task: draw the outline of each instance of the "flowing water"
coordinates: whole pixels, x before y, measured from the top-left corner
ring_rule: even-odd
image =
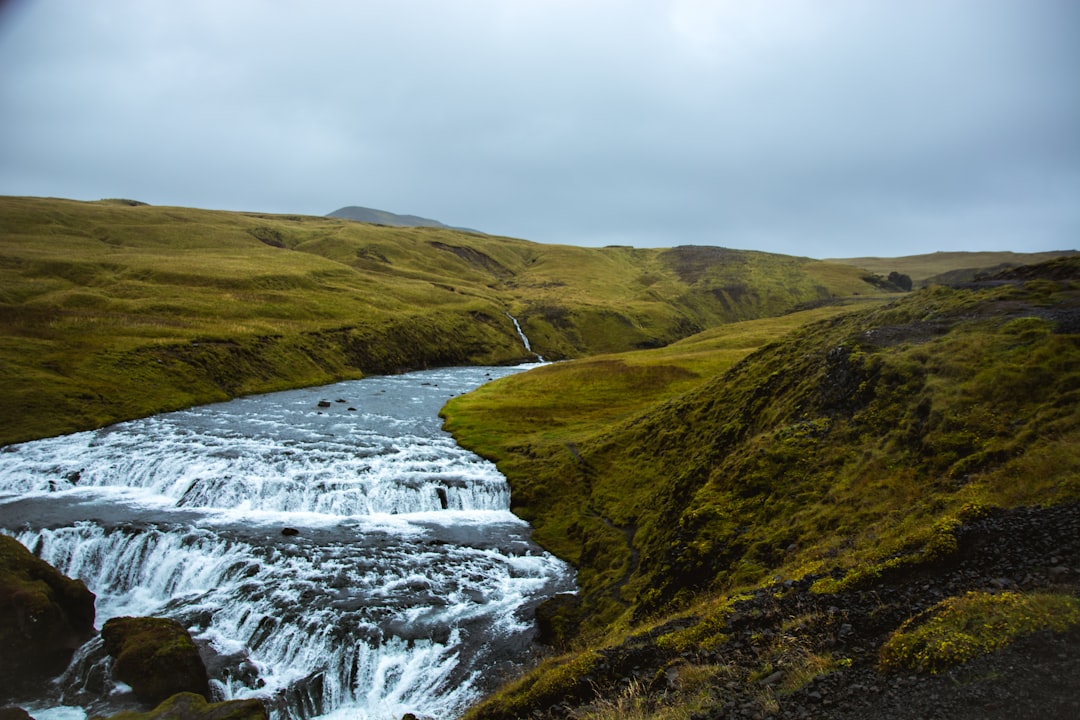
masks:
[[[262,697],[280,720],[324,716],[399,720],[405,713],[443,718],[459,715],[493,680],[530,656],[533,635],[532,612],[539,601],[573,587],[572,571],[531,542],[529,527],[510,513],[508,484],[492,464],[460,448],[442,428],[437,413],[448,398],[518,368],[456,368],[361,380],[241,399],[0,449],[0,527],[68,576],[81,578],[97,596],[97,626],[121,614],[174,617],[191,630],[209,667],[215,699]],[[79,650],[67,673],[27,707],[41,719],[66,715],[105,714],[133,705],[128,687],[113,684],[99,639]]]

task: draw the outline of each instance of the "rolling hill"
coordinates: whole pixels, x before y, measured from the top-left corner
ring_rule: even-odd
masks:
[[[553,598],[537,616],[551,655],[470,711],[469,717],[679,718],[762,717],[1016,717],[1015,698],[1033,698],[1041,717],[1066,716],[1080,690],[1080,325],[1080,260],[1074,254],[975,280],[970,256],[829,262],[714,247],[576,248],[434,227],[405,227],[333,218],[156,207],[120,200],[91,203],[39,198],[0,198],[0,445],[243,394],[435,365],[519,362],[532,359],[514,327],[518,321],[538,354],[565,361],[506,378],[446,405],[446,425],[463,444],[496,461],[511,481],[513,510],[533,524],[537,540],[577,567],[580,593]],[[961,279],[902,294],[884,275]]]
[[[757,717],[925,717],[946,707],[949,717],[986,717],[970,697],[1004,697],[1006,714],[1027,696],[1054,708],[1067,708],[1077,684],[1053,685],[1009,669],[1029,665],[1054,678],[1069,672],[1080,629],[1080,258],[1068,257],[955,287],[937,286],[879,303],[725,326],[662,349],[564,363],[501,380],[450,402],[443,413],[460,442],[497,461],[512,483],[514,510],[534,524],[536,539],[576,566],[581,593],[551,603],[541,615],[548,640],[565,651],[474,709],[469,718],[557,717],[612,718]],[[1039,643],[1064,650],[1051,661],[1032,649]],[[953,682],[936,683],[938,673],[952,673]],[[1019,639],[1040,632],[1034,646]]]
[[[413,215],[403,215],[381,210],[358,206],[346,206],[327,214],[327,217],[351,220],[365,223],[382,225],[394,227],[430,227],[451,229],[446,225],[436,220]]]
[[[826,261],[852,265],[870,272],[886,276],[891,272],[897,272],[909,276],[916,285],[923,286],[936,283],[951,283],[973,281],[978,275],[995,273],[1012,268],[1049,261],[1057,258],[1078,254],[1074,249],[1052,252],[1030,253],[1000,252],[938,252],[930,254],[890,258],[870,257],[831,259]]]
[[[798,307],[882,294],[882,284],[860,269],[806,259],[716,248],[575,248],[431,227],[389,227],[333,218],[230,212],[153,206],[121,200],[95,202],[7,197],[0,203],[0,444],[99,426],[119,420],[253,392],[324,383],[346,377],[439,365],[518,362],[534,358],[522,345],[510,315],[518,319],[536,351],[553,360],[664,344],[726,322],[786,313]]]

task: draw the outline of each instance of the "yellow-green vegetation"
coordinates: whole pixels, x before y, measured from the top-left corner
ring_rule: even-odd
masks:
[[[112,673],[114,678],[130,686],[137,697],[144,702],[158,703],[177,693],[190,692],[208,696],[209,692],[207,673],[197,647],[186,628],[175,620],[168,618],[146,617],[113,617],[102,626],[101,635],[105,650],[114,659]]]
[[[674,344],[661,364],[641,360],[639,353],[554,366],[496,383],[447,405],[448,426],[464,443],[495,459],[511,479],[515,509],[532,522],[539,540],[580,566],[579,577],[585,600],[607,606],[598,616],[610,620],[627,609],[640,613],[675,605],[684,591],[731,588],[777,574],[792,578],[838,566],[855,569],[904,554],[937,551],[950,535],[942,529],[967,506],[1059,502],[1080,497],[1080,454],[1076,451],[1080,420],[1080,349],[1076,335],[1055,330],[1054,308],[1077,301],[1077,284],[1036,282],[966,289],[935,287],[898,300],[796,327],[780,342],[769,343],[723,373],[735,357],[718,353],[717,374],[686,392],[693,370],[679,365]],[[1053,468],[1028,469],[1053,456]]]
[[[914,670],[938,673],[1003,647],[1019,637],[1046,630],[1060,633],[1080,624],[1080,599],[1067,595],[1044,593],[1025,594],[1013,592],[989,593],[975,591],[941,601],[925,612],[909,620],[893,633],[881,648],[880,663],[885,670]]]
[[[859,269],[798,258],[713,248],[637,249],[556,246],[440,228],[385,227],[331,218],[210,211],[106,201],[91,203],[39,198],[0,198],[0,444],[97,426],[117,420],[243,394],[434,365],[531,361],[506,312],[518,318],[537,352],[554,359],[664,345],[698,331],[735,320],[784,313],[798,306],[881,292]]]
[[[1075,502],[1080,499],[1080,258],[1055,260],[1037,277],[957,287],[936,286],[883,303],[833,310],[831,316],[800,324],[753,341],[758,323],[723,328],[658,351],[575,361],[506,379],[448,404],[447,425],[463,443],[494,459],[511,480],[514,510],[532,522],[537,540],[577,566],[580,589],[579,632],[564,642],[596,649],[620,647],[643,628],[683,616],[691,624],[655,642],[654,647],[707,649],[725,642],[724,595],[778,581],[818,577],[818,593],[855,589],[901,570],[939,562],[957,552],[956,530],[996,509]],[[807,673],[833,666],[843,659],[806,648]],[[740,350],[723,347],[727,331],[744,334],[748,341]],[[719,342],[713,367],[706,359],[710,342]],[[680,347],[702,350],[680,358]]]
[[[144,712],[129,710],[110,716],[108,720],[175,720],[179,718],[192,720],[267,720],[268,714],[262,702],[257,699],[235,700],[209,704],[202,695],[185,692],[174,695],[163,701],[154,709]]]
[[[588,696],[590,689],[588,677],[600,660],[600,656],[593,652],[586,651],[546,659],[539,667],[525,674],[508,685],[505,691],[490,698],[484,705],[478,716],[474,710],[473,716],[492,719],[521,717],[529,713],[532,708],[544,706],[559,702],[570,702]]]
[[[1076,254],[1075,249],[1036,253],[1020,253],[1004,251],[970,252],[938,252],[930,254],[890,258],[882,257],[867,257],[836,259],[829,262],[853,265],[875,274],[887,276],[894,271],[909,276],[916,284],[949,279],[964,281],[975,279],[976,275],[990,273],[1012,267],[1041,263]]]

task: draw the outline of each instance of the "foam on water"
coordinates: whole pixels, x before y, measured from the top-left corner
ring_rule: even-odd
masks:
[[[510,513],[507,483],[492,464],[459,448],[440,427],[437,412],[447,398],[511,369],[471,369],[433,371],[249,398],[6,448],[0,454],[0,527],[67,575],[82,578],[97,596],[98,624],[118,615],[169,615],[189,627],[208,659],[215,699],[258,697],[267,701],[276,717],[399,718],[406,713],[452,718],[479,695],[481,679],[526,647],[532,634],[531,610],[541,599],[572,587],[568,568],[530,542],[528,526]],[[41,698],[35,706],[62,720],[82,707],[100,715],[131,701],[125,687],[112,685],[96,695],[87,689],[109,663],[98,640],[81,649],[54,697]]]

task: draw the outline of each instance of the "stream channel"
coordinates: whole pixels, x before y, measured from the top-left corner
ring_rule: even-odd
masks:
[[[115,616],[163,616],[177,619],[191,631],[208,666],[213,700],[259,697],[277,720],[321,717],[398,720],[405,715],[453,718],[534,652],[534,607],[549,596],[574,589],[573,570],[531,542],[529,526],[509,512],[509,487],[494,465],[459,447],[441,427],[438,411],[449,398],[520,368],[452,368],[381,377],[244,398],[0,449],[0,527],[65,574],[82,579],[97,596],[97,627]],[[69,720],[137,707],[127,686],[112,683],[100,638],[80,648],[66,674],[25,707],[39,720]]]

